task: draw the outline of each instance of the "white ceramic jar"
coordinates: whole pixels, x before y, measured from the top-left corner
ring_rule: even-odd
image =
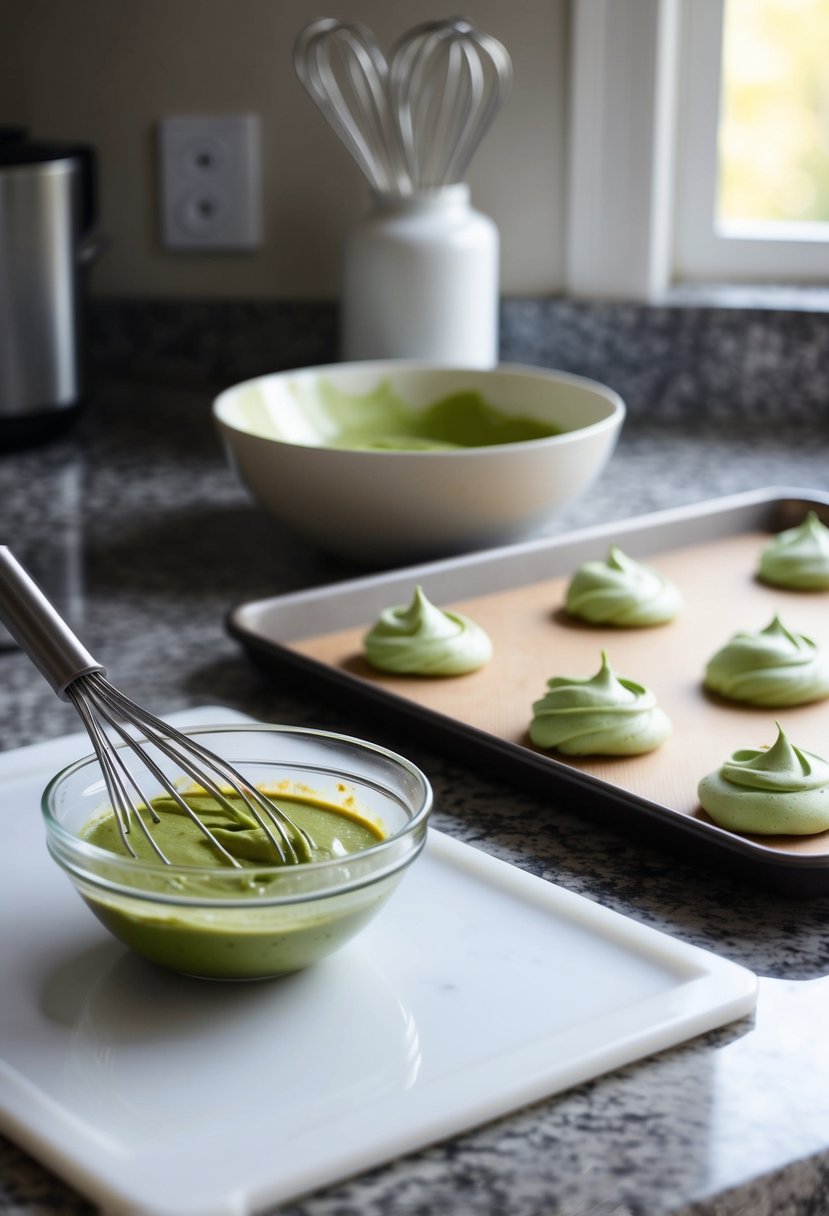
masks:
[[[473,367],[491,367],[498,362],[499,238],[494,222],[471,207],[468,184],[458,183],[402,197],[373,193],[373,208],[346,235],[343,252],[341,316],[342,356],[345,360],[413,359]]]

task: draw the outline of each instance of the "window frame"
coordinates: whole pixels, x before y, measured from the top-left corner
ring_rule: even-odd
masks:
[[[793,232],[787,225],[714,225],[724,0],[571,0],[571,68],[569,106],[567,251],[565,286],[569,295],[658,301],[675,289],[702,284],[755,285],[829,284],[829,242],[819,239],[823,225]]]

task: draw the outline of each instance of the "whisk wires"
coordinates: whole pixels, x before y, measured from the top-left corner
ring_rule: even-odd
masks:
[[[107,731],[106,725],[136,757],[147,771],[207,839],[228,865],[242,869],[240,862],[225,848],[201,817],[189,806],[181,791],[148,750],[147,743],[170,760],[223,808],[233,813],[228,791],[238,799],[267,837],[281,863],[297,863],[310,860],[314,845],[307,832],[292,820],[285,811],[249,783],[229,763],[133,702],[97,671],[82,676],[67,687],[65,696],[73,703],[89,735],[102,772],[123,845],[131,857],[138,857],[129,835],[136,823],[156,855],[163,864],[170,864],[141,811],[156,823],[160,820],[135,771]]]
[[[399,126],[405,161],[410,177],[425,189],[462,180],[474,154],[506,98],[511,84],[511,62],[503,45],[462,19],[448,21],[428,22],[413,28],[399,40],[390,57],[389,80],[391,103]]]
[[[382,193],[408,192],[412,187],[405,170],[399,136],[389,105],[387,61],[371,30],[361,24],[322,18],[305,27],[297,38],[294,49],[294,66],[299,79],[350,153],[373,188]]]
[[[481,31],[462,17],[419,24],[400,37],[387,60],[369,28],[324,17],[301,30],[294,47],[294,64],[299,79],[354,158],[372,187],[382,193],[403,196],[461,181],[476,150],[507,97],[512,83],[512,63],[506,48],[495,38]]]

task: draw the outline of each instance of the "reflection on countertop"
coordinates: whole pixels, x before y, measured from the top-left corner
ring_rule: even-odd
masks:
[[[762,1216],[781,1210],[792,1216],[829,1206],[829,1059],[818,1032],[829,1014],[829,897],[801,902],[754,887],[721,871],[705,873],[683,855],[602,831],[568,799],[555,806],[408,741],[405,749],[427,772],[436,790],[435,826],[587,897],[751,968],[763,977],[757,1015],[284,1209],[291,1216],[329,1216],[349,1210],[372,1216],[441,1212],[475,1216]],[[222,704],[268,720],[361,733],[359,721],[316,698],[285,691],[255,668],[225,632],[224,620],[233,604],[360,575],[361,569],[310,550],[255,509],[227,466],[209,414],[213,390],[204,384],[117,375],[111,368],[97,373],[91,398],[74,430],[49,445],[0,456],[0,537],[52,578],[87,646],[128,694],[161,714],[204,703]],[[601,484],[559,516],[548,535],[768,485],[829,491],[829,447],[825,419],[816,413],[767,416],[748,426],[745,417],[633,410]],[[78,730],[73,709],[59,701],[18,650],[0,650],[0,745],[4,750]],[[58,1211],[80,1215],[91,1209],[9,1142],[0,1142],[0,1203],[22,1216]]]

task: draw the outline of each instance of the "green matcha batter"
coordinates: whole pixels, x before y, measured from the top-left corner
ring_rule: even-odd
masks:
[[[160,821],[149,828],[172,865],[163,865],[136,824],[128,835],[139,860],[124,873],[123,859],[128,858],[112,811],[87,823],[83,839],[119,857],[122,864],[113,868],[112,879],[121,886],[134,883],[134,893],[108,890],[104,866],[98,872],[105,882],[79,887],[86,901],[103,924],[126,945],[160,965],[193,976],[223,979],[259,979],[298,970],[333,952],[369,919],[398,882],[395,874],[382,876],[378,881],[329,895],[323,883],[314,883],[310,891],[302,889],[300,876],[309,865],[280,864],[273,846],[238,799],[231,798],[230,811],[203,794],[185,794],[186,800],[239,862],[241,869],[230,865],[171,797],[152,800]],[[335,864],[386,839],[382,826],[362,817],[356,809],[292,791],[289,797],[264,790],[314,841],[312,863]]]
[[[380,386],[374,393],[358,398],[347,398],[339,393],[340,432],[329,445],[341,448],[392,450],[445,450],[515,443],[549,437],[559,433],[557,429],[528,418],[508,416],[486,402],[479,393],[472,391],[454,393],[417,412],[410,409],[385,386]],[[359,415],[355,415],[350,407],[355,402],[359,403]],[[329,409],[333,406],[326,394]]]
[[[382,829],[346,807],[333,805],[312,797],[293,794],[287,797],[270,793],[269,797],[291,820],[308,833],[315,844],[309,861],[323,861],[363,850],[384,837]],[[228,794],[228,806],[222,806],[210,796],[184,792],[182,798],[228,852],[244,867],[260,867],[281,864],[274,846],[240,798]],[[227,865],[208,838],[172,797],[158,797],[150,803],[160,820],[155,824],[145,815],[153,839],[171,863],[177,866],[211,867]],[[117,854],[126,853],[115,816],[111,812],[87,825],[83,838],[96,846]],[[158,858],[144,832],[135,824],[128,835],[138,860],[156,862]]]
[[[561,433],[561,428],[528,416],[516,416],[489,403],[479,392],[469,389],[457,391],[417,409],[407,402],[384,381],[368,393],[348,394],[324,379],[310,386],[299,380],[290,383],[289,392],[299,409],[293,413],[290,400],[280,402],[279,408],[272,410],[252,394],[244,401],[242,411],[245,427],[253,434],[300,444],[350,450],[420,450],[435,451],[508,444],[548,438]]]

